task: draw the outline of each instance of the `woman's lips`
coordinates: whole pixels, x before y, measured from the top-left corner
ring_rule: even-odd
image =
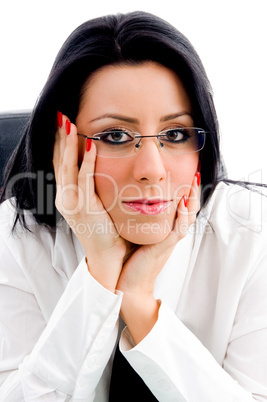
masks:
[[[123,204],[127,206],[134,211],[138,212],[145,215],[155,215],[159,214],[165,210],[171,205],[172,201],[160,200],[134,200],[132,201],[124,201]]]

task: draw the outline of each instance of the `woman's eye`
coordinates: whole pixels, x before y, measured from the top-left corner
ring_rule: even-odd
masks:
[[[118,143],[122,143],[133,140],[133,137],[128,133],[124,131],[121,131],[117,130],[119,131],[115,131],[103,133],[103,134],[101,137],[102,140],[106,142]]]
[[[165,137],[168,141],[175,142],[185,141],[189,136],[186,130],[184,129],[178,128],[176,129],[172,129],[165,132]]]

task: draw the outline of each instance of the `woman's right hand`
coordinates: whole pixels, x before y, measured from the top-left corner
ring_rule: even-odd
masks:
[[[92,141],[90,152],[86,149],[80,168],[78,158],[78,142],[77,129],[75,125],[70,123],[69,119],[65,116],[59,113],[59,125],[55,139],[53,161],[57,187],[56,200],[56,207],[67,222],[79,240],[85,252],[88,268],[91,275],[102,285],[114,293],[122,267],[123,259],[126,252],[126,246],[125,242],[119,235],[109,215],[103,206],[101,201],[95,192],[94,176],[95,160],[96,156],[95,145]]]

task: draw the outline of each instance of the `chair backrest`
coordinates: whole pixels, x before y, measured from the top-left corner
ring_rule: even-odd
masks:
[[[28,121],[30,117],[31,111],[12,111],[10,112],[4,112],[0,113],[0,188],[2,187],[3,181],[3,175],[4,169],[8,160],[19,141]]]

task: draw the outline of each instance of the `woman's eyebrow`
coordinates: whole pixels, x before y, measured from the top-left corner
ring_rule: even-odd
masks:
[[[176,118],[183,117],[181,116],[186,116],[186,115],[192,118],[193,118],[192,114],[186,111],[184,111],[182,112],[176,113],[167,115],[162,117],[160,120],[160,122],[163,122],[175,119]]]
[[[137,124],[139,123],[138,119],[133,118],[121,115],[113,114],[105,114],[91,120],[90,123],[100,120],[108,118],[110,118],[123,121],[128,123]]]
[[[139,120],[135,118],[130,117],[116,114],[113,114],[107,113],[90,120],[90,123],[100,120],[110,118],[114,119],[133,124],[138,124],[139,122]],[[170,114],[162,117],[160,118],[160,122],[164,122],[167,121],[180,117],[187,115],[191,117],[192,117],[192,114],[188,112],[184,111],[182,111],[182,112]]]

